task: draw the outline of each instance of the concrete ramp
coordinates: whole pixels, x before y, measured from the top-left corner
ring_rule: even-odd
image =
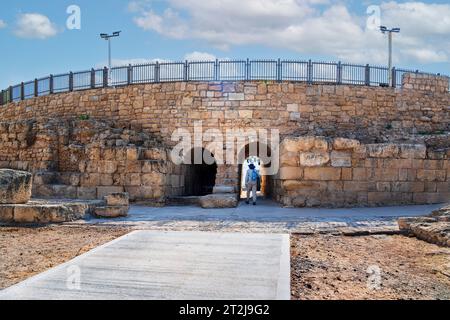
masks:
[[[0,291],[0,299],[18,299],[119,300],[129,299],[148,300],[173,299],[212,300],[222,299],[227,300],[285,300],[290,299],[290,248],[289,235],[271,234],[238,234],[195,232],[168,232],[136,231],[93,250],[66,263],[4,290]]]

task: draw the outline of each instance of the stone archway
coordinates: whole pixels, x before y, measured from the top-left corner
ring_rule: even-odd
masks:
[[[185,162],[190,164],[185,164],[184,177],[185,175],[184,190],[184,196],[204,196],[212,193],[216,182],[217,169],[217,165],[214,158],[214,155],[204,148],[198,148],[200,149],[192,148],[187,159],[185,157]],[[195,153],[200,151],[202,155],[207,155],[206,159],[211,159],[214,161],[207,161],[210,163],[205,162],[205,157],[201,157],[200,161],[196,161]]]
[[[272,198],[273,183],[272,176],[267,173],[268,169],[272,163],[271,159],[272,153],[270,146],[257,142],[247,144],[244,148],[242,148],[238,155],[238,179],[239,183],[238,187],[239,193],[241,199],[246,197],[246,190],[243,188],[244,184],[245,174],[249,164],[248,160],[258,161],[257,168],[259,165],[259,170],[261,178],[260,185],[258,189],[258,196],[265,198]]]

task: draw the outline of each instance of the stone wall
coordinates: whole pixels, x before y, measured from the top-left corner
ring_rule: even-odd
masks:
[[[448,79],[437,77],[420,78],[416,75],[409,75],[404,77],[404,89],[342,85],[308,85],[303,83],[285,82],[281,83],[271,82],[184,82],[140,85],[103,89],[97,89],[45,96],[10,104],[0,107],[0,119],[5,120],[63,118],[85,115],[98,119],[124,122],[140,128],[146,133],[158,137],[167,145],[175,144],[170,139],[173,129],[184,128],[193,132],[194,122],[202,120],[204,129],[214,128],[224,131],[230,128],[279,128],[282,135],[306,135],[341,136],[355,138],[368,142],[383,142],[384,135],[450,130]]]
[[[450,150],[432,151],[424,145],[398,144],[391,143],[381,144],[362,144],[356,140],[341,138],[312,137],[303,137],[287,138],[282,142],[280,150],[281,154],[280,158],[281,168],[279,174],[273,179],[276,199],[286,206],[302,207],[327,206],[332,207],[389,205],[442,203],[450,200]]]
[[[280,173],[265,180],[265,186],[273,198],[287,206],[345,206],[444,202],[449,200],[449,160],[450,138],[444,133],[450,130],[448,79],[444,78],[411,74],[404,77],[402,89],[341,85],[312,85],[290,82],[184,82],[140,85],[102,89],[97,89],[45,96],[0,106],[0,168],[28,170],[34,173],[34,197],[63,197],[89,199],[100,198],[109,193],[127,191],[132,201],[142,200],[162,204],[167,197],[185,195],[191,183],[192,167],[174,165],[167,156],[175,143],[171,138],[172,132],[179,127],[193,132],[195,122],[202,121],[203,130],[218,129],[225,134],[226,129],[278,129],[283,140]],[[239,190],[241,168],[233,163],[217,166],[216,186],[232,186]],[[419,133],[421,138],[416,142]]]
[[[68,120],[59,120],[55,119],[45,122],[40,119],[36,121],[20,121],[0,122],[0,168],[7,168],[27,170],[34,173],[33,196],[41,198],[55,198],[101,199],[106,195],[117,192],[129,192],[131,201],[145,200],[163,204],[165,197],[184,193],[184,167],[175,165],[168,159],[167,150],[155,138],[143,133],[103,121],[74,119]]]

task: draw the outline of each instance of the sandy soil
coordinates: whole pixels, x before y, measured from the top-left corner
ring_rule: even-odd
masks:
[[[325,235],[315,236],[291,236],[292,266],[291,282],[292,288],[292,298],[310,300],[325,299],[450,299],[450,248],[439,247],[416,239],[402,236],[382,236],[350,237]],[[377,282],[376,273],[380,269],[381,281]]]
[[[77,256],[129,232],[123,228],[114,228],[70,227],[54,226],[52,227],[20,228],[0,228],[0,289],[10,286],[34,275],[60,264],[70,260]]]

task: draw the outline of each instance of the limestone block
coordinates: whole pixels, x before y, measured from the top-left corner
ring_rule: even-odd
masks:
[[[387,144],[371,144],[367,145],[368,152],[370,157],[377,158],[394,158],[398,156],[399,152],[399,148],[397,145],[393,144],[385,143]]]
[[[107,206],[103,207],[96,207],[95,210],[95,216],[102,218],[113,218],[124,217],[128,216],[129,207],[127,206]]]
[[[400,145],[400,158],[407,159],[426,159],[427,149],[425,145],[406,145],[402,144],[404,145]]]
[[[78,199],[87,200],[93,200],[97,199],[97,188],[95,187],[78,187],[77,190],[77,197]]]
[[[341,180],[341,168],[321,167],[319,168],[305,168],[304,173],[304,179],[307,180],[332,181]]]
[[[122,193],[123,191],[123,187],[121,186],[109,186],[103,187],[97,187],[97,199],[103,199],[105,196],[116,193]]]
[[[294,167],[299,166],[299,153],[295,152],[289,152],[285,153],[280,156],[280,167]]]
[[[297,167],[285,167],[280,169],[280,179],[283,180],[297,180],[302,178],[303,176],[303,171],[301,168]]]
[[[338,150],[350,150],[358,148],[360,146],[360,142],[358,140],[342,138],[337,138],[333,140],[333,149]]]
[[[114,194],[110,194],[104,197],[104,199],[106,202],[107,206],[129,206],[129,194],[127,193],[112,193]]]
[[[326,165],[330,160],[330,156],[328,152],[302,152],[300,155],[300,165],[306,167],[314,167]]]
[[[238,203],[238,199],[237,194],[233,194],[228,193],[224,194],[214,194],[205,196],[200,198],[200,204],[202,208],[233,208],[237,207]]]
[[[30,200],[31,196],[32,188],[32,174],[27,172],[7,169],[0,169],[0,204],[21,204],[26,203]]]
[[[352,160],[351,153],[338,151],[333,151],[331,154],[331,165],[334,167],[351,167],[352,165]]]
[[[14,206],[12,205],[0,205],[0,222],[9,223],[9,222],[13,222],[14,216]]]

